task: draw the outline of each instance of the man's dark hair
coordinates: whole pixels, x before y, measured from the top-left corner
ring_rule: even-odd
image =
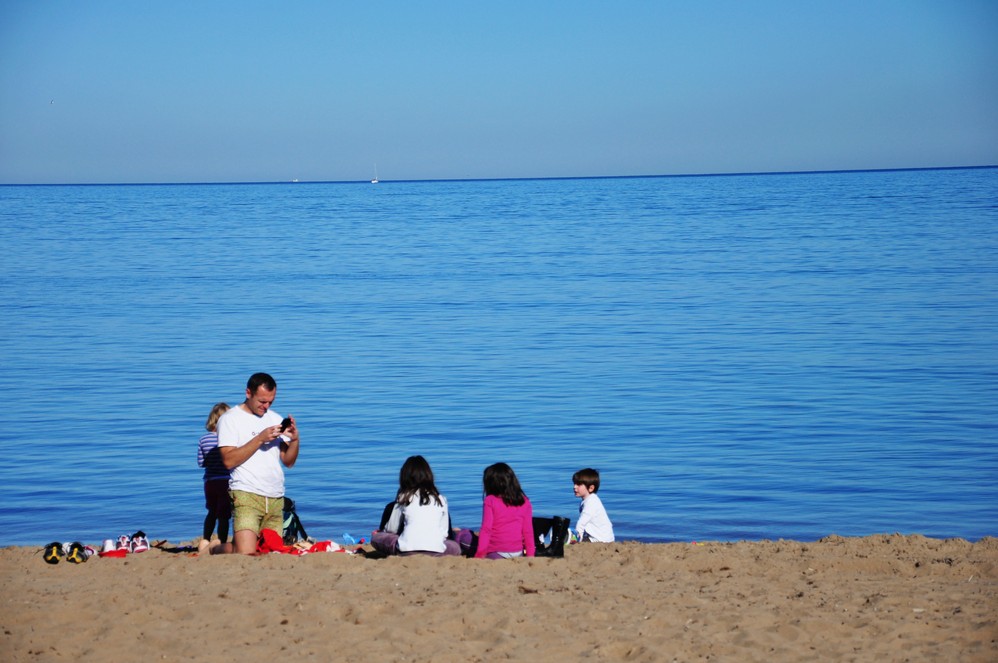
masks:
[[[597,470],[590,468],[585,468],[574,473],[573,478],[573,483],[576,485],[583,485],[589,488],[594,493],[598,492],[600,484],[600,478],[599,473]]]
[[[255,394],[258,388],[262,386],[268,391],[275,391],[277,386],[273,377],[266,373],[259,372],[252,375],[247,382],[247,388],[250,394]]]

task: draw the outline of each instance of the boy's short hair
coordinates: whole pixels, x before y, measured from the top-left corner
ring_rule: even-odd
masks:
[[[598,470],[590,468],[586,468],[578,471],[573,474],[573,483],[576,485],[585,485],[594,493],[598,492],[600,484],[600,476]]]

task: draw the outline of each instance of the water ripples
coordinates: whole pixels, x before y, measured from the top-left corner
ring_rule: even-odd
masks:
[[[574,516],[571,473],[590,464],[604,473],[602,495],[620,537],[647,540],[799,538],[895,531],[978,538],[998,528],[998,437],[993,412],[998,399],[998,169],[691,178],[426,183],[71,187],[0,187],[0,239],[16,258],[1,265],[0,326],[5,342],[0,369],[15,424],[8,474],[13,507],[0,516],[6,543],[36,543],[69,537],[92,541],[143,528],[155,537],[192,538],[203,516],[195,444],[208,409],[218,400],[239,402],[247,375],[267,369],[279,380],[278,412],[295,414],[303,429],[302,456],[287,480],[309,532],[337,538],[344,530],[363,535],[394,491],[398,468],[410,453],[429,457],[458,524],[474,525],[479,515],[481,470],[499,459],[513,464],[539,512]]]

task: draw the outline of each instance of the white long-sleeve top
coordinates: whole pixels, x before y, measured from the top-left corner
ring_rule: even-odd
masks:
[[[580,515],[576,527],[577,534],[581,540],[585,534],[589,534],[589,539],[594,542],[614,542],[614,536],[612,524],[600,498],[594,492],[583,499],[580,505]]]
[[[428,504],[420,505],[420,497],[418,492],[412,496],[407,504],[397,504],[385,528],[389,532],[397,532],[404,517],[404,528],[398,540],[398,551],[403,552],[418,551],[445,552],[445,540],[448,536],[449,518],[446,498],[441,494],[439,506],[431,496]]]

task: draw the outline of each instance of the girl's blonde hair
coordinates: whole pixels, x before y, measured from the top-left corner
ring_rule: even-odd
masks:
[[[229,410],[230,406],[223,402],[221,402],[214,405],[207,418],[205,425],[206,430],[210,432],[216,432],[217,423],[222,414]]]

